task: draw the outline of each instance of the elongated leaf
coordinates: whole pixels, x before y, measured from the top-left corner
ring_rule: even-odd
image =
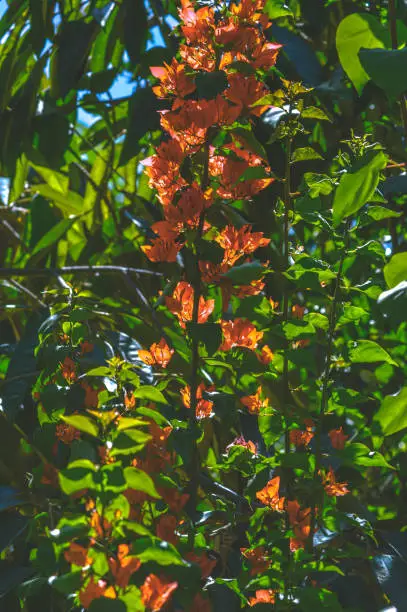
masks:
[[[393,256],[389,262],[384,268],[384,275],[386,283],[389,288],[393,288],[397,285],[407,280],[407,251],[402,253],[397,253]]]
[[[99,433],[99,429],[94,421],[88,417],[83,415],[77,415],[67,416],[63,415],[61,417],[63,421],[82,432],[86,433],[93,437],[98,437]]]
[[[159,391],[156,387],[145,385],[137,389],[133,393],[134,397],[137,398],[159,403],[166,404],[168,403],[161,391]]]
[[[155,487],[154,483],[151,477],[144,471],[134,467],[128,467],[124,469],[124,475],[127,483],[129,487],[137,491],[143,492],[156,499],[160,499],[161,497],[157,491]]]

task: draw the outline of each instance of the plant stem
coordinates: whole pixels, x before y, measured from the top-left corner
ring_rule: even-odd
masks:
[[[284,266],[285,272],[289,267],[290,263],[289,256],[289,226],[291,206],[291,167],[292,145],[292,137],[288,136],[286,142],[286,153],[284,195],[284,231],[283,242]],[[285,414],[286,413],[290,398],[289,380],[288,371],[288,354],[287,349],[284,351],[283,374],[283,400],[284,404],[283,408]],[[286,282],[283,295],[283,316],[284,324],[288,322],[290,298],[289,290]],[[290,448],[289,432],[286,422],[285,441],[285,451],[288,455]]]
[[[331,369],[331,364],[337,318],[337,307],[340,296],[340,288],[342,279],[343,267],[348,248],[350,229],[350,221],[348,221],[345,228],[344,243],[339,263],[331,304],[331,310],[329,318],[329,325],[327,339],[327,345],[324,370],[323,370],[321,382],[321,394],[320,409],[317,422],[315,436],[316,447],[315,452],[315,465],[313,479],[316,490],[320,481],[320,473],[322,465],[322,437],[323,421],[326,411],[329,394],[329,388]],[[313,547],[313,537],[316,525],[316,516],[317,504],[314,504],[311,511],[311,525],[309,541],[310,553]],[[323,501],[322,495],[320,511],[322,511]]]
[[[189,425],[193,431],[197,424],[196,412],[198,401],[197,397],[199,365],[199,341],[195,334],[192,340],[191,352],[190,403]],[[193,296],[193,301],[192,324],[197,326],[199,319],[199,304],[201,296],[201,273],[199,265],[199,255],[198,248],[202,237],[205,219],[205,209],[203,209],[200,215],[196,236],[196,243],[195,264],[194,277],[191,283],[194,291]],[[192,549],[194,542],[194,538],[195,534],[194,523],[198,492],[198,484],[200,468],[199,450],[195,442],[191,459],[190,480],[190,505],[193,518],[191,527],[188,537],[188,544]],[[207,189],[209,178],[209,138],[204,145],[204,164],[201,185],[202,193]]]

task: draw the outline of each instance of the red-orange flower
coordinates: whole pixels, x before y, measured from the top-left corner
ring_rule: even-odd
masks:
[[[203,391],[213,391],[215,387],[211,386],[206,388],[203,382],[197,387],[197,393],[196,416],[198,419],[207,418],[211,415],[213,406],[213,402],[209,400],[203,398]],[[190,386],[188,385],[180,390],[183,403],[186,408],[190,408],[191,402],[191,393]]]
[[[142,601],[148,611],[155,612],[161,610],[169,600],[172,594],[178,587],[178,582],[170,582],[153,574],[149,574],[141,587],[141,595]]]
[[[185,329],[187,322],[192,321],[193,315],[194,289],[190,284],[184,281],[180,281],[177,285],[173,293],[172,297],[165,297],[167,307],[179,320],[181,327]],[[214,299],[206,300],[200,295],[198,311],[198,323],[205,323],[212,312],[214,308]]]
[[[268,109],[270,105],[253,106],[256,102],[265,96],[268,92],[268,90],[263,83],[259,81],[253,76],[244,76],[239,73],[233,73],[228,75],[229,88],[226,92],[226,97],[238,106],[241,112],[250,113],[259,116]]]
[[[155,95],[160,98],[165,98],[169,95],[174,95],[180,98],[183,98],[195,90],[195,84],[192,78],[186,72],[185,65],[181,64],[173,57],[171,64],[164,63],[164,67],[151,67],[150,70],[154,77],[160,80],[160,85],[153,88]]]
[[[335,473],[331,467],[328,473],[325,478],[324,483],[324,488],[326,492],[329,496],[334,497],[343,496],[350,492],[347,488],[347,483],[345,482],[340,483],[336,481]]]
[[[269,481],[264,488],[256,493],[256,498],[262,503],[277,511],[281,511],[283,510],[285,498],[280,498],[279,495],[280,477],[277,476]]]
[[[156,150],[156,154],[146,159],[142,162],[146,169],[146,173],[149,177],[149,186],[157,190],[158,198],[163,205],[169,204],[178,190],[187,185],[186,181],[181,177],[180,168],[185,156],[180,144],[175,140],[170,140],[162,143]]]
[[[306,424],[306,430],[301,430],[297,428],[292,429],[289,434],[290,442],[298,448],[302,446],[308,446],[308,445],[314,436],[313,429],[313,425],[312,421],[308,424]]]
[[[93,560],[88,554],[88,549],[74,542],[71,542],[69,548],[64,551],[64,556],[68,563],[70,563],[82,567],[88,566],[92,564]]]
[[[242,397],[240,401],[243,405],[247,407],[248,411],[252,414],[260,414],[261,410],[269,406],[269,402],[268,398],[262,398],[263,393],[260,385],[255,393],[256,394]]]
[[[224,263],[225,259],[229,265],[233,265],[241,257],[252,253],[259,248],[267,246],[270,242],[270,239],[264,238],[263,232],[251,232],[251,225],[243,225],[240,229],[236,229],[234,226],[228,225],[220,232],[216,239],[218,243],[225,251]]]
[[[292,313],[293,317],[299,319],[303,319],[305,311],[305,307],[298,304],[296,304],[292,306]]]
[[[173,240],[171,241],[159,237],[153,240],[151,244],[141,246],[141,249],[150,261],[157,263],[158,262],[165,262],[172,263],[176,262],[177,255],[184,245]]]
[[[264,573],[271,565],[271,561],[266,557],[265,550],[264,546],[260,546],[253,549],[243,548],[240,549],[242,554],[248,562],[250,566],[250,573],[252,576]]]
[[[273,182],[274,178],[268,177],[242,180],[242,177],[247,169],[253,167],[263,166],[265,173],[269,170],[264,161],[257,156],[251,155],[247,160],[242,150],[233,147],[229,144],[228,148],[237,154],[242,159],[235,159],[220,155],[212,155],[209,162],[210,175],[218,177],[220,184],[218,188],[218,193],[221,197],[229,199],[250,199]]]
[[[120,544],[118,547],[117,558],[111,557],[108,560],[110,570],[115,580],[116,585],[122,588],[126,588],[132,574],[139,569],[141,563],[139,559],[133,556],[129,556],[130,549],[127,544]]]
[[[82,356],[87,353],[92,352],[94,349],[94,344],[86,340],[80,344],[81,353],[81,357]]]
[[[69,357],[66,357],[60,367],[62,376],[68,383],[72,383],[77,379],[76,366],[75,362]]]
[[[260,589],[256,591],[256,596],[249,599],[249,604],[251,607],[256,605],[260,603],[265,604],[275,604],[275,594],[273,590],[269,589]]]
[[[302,509],[297,501],[287,501],[287,511],[290,525],[293,529],[295,538],[290,538],[290,549],[293,551],[304,547],[306,541],[310,535],[311,529],[311,508]]]
[[[166,206],[164,212],[168,224],[179,231],[183,230],[185,226],[192,227],[197,227],[202,213],[211,205],[212,201],[210,198],[206,197],[199,187],[193,185],[187,189],[183,190],[177,203]]]
[[[170,348],[163,337],[158,343],[154,343],[151,345],[149,350],[139,350],[138,355],[141,360],[148,365],[160,365],[163,369],[167,367],[174,353],[174,349],[170,349]]]
[[[261,349],[259,354],[257,356],[260,362],[264,364],[265,365],[269,365],[272,361],[274,357],[274,353],[273,353],[268,345],[264,345]]]
[[[85,392],[85,398],[84,403],[87,408],[97,408],[99,399],[98,398],[99,393],[102,389],[101,388],[95,389],[89,385],[85,380],[81,385]]]
[[[175,545],[178,541],[178,537],[175,532],[178,525],[178,522],[175,516],[170,514],[165,514],[160,516],[156,528],[156,535],[163,540]]]
[[[96,581],[94,577],[91,578],[86,585],[79,593],[79,599],[82,606],[86,609],[90,606],[93,600],[102,597],[102,596],[108,598],[115,599],[116,595],[115,591],[113,587],[107,587],[106,582],[102,580]]]
[[[252,323],[246,319],[238,318],[233,321],[221,321],[221,325],[224,338],[223,342],[219,348],[222,351],[227,351],[236,346],[241,347],[245,347],[251,350],[256,350],[258,343],[263,337],[263,332],[258,331]]]
[[[336,449],[339,450],[343,450],[345,446],[345,443],[349,436],[345,435],[342,427],[339,428],[330,430],[328,434],[330,438],[332,446]]]
[[[209,558],[207,551],[203,551],[199,552],[190,552],[185,555],[185,558],[189,561],[196,564],[200,566],[202,578],[208,578],[217,564],[217,558]]]

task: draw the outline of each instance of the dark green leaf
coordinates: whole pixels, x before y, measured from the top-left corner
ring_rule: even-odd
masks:
[[[390,50],[384,49],[361,49],[359,53],[360,61],[365,71],[374,82],[377,85],[393,98],[398,98],[401,94],[407,90],[407,73],[406,69],[407,59],[407,47],[401,49]]]
[[[403,387],[397,394],[386,396],[381,405],[379,410],[374,417],[374,421],[380,425],[381,433],[386,436],[391,435],[406,428],[407,428],[407,387]]]

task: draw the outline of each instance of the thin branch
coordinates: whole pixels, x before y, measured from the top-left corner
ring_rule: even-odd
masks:
[[[76,265],[72,266],[66,266],[59,268],[0,268],[0,278],[24,277],[41,276],[61,276],[65,274],[98,273],[117,273],[141,275],[145,275],[158,277],[162,277],[162,273],[146,269],[109,265],[97,265],[95,266]]]
[[[284,257],[284,266],[285,272],[289,267],[290,263],[289,254],[289,224],[291,205],[291,167],[292,145],[292,137],[288,135],[286,143],[286,148],[284,194],[284,237],[283,241]],[[284,351],[283,372],[283,400],[284,404],[283,408],[286,413],[290,398],[289,378],[288,369],[288,354],[287,349]],[[283,297],[283,318],[285,324],[288,320],[290,297],[288,287],[285,285]],[[288,455],[290,449],[289,431],[286,423],[285,440],[285,450]]]
[[[20,291],[28,296],[33,301],[42,308],[47,308],[47,305],[34,293],[29,289],[14,279],[10,279],[10,284]]]

